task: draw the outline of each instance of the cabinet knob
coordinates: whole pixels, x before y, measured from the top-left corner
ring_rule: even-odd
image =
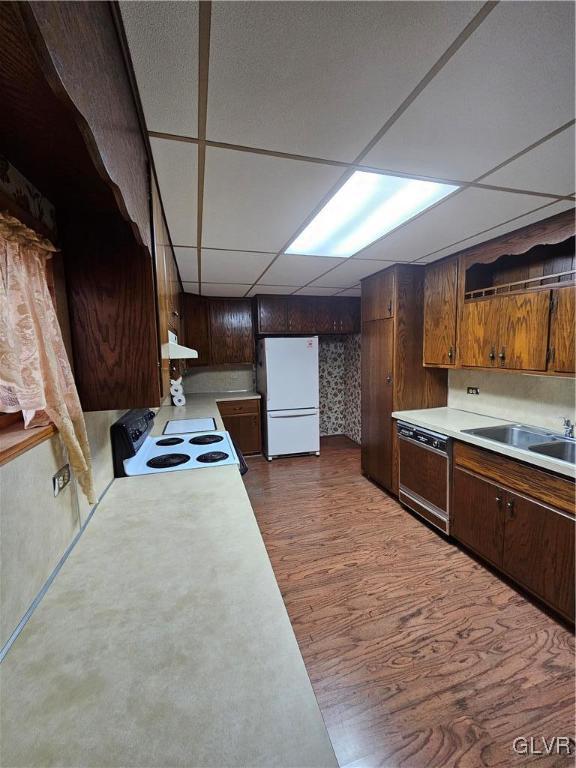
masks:
[[[493,347],[490,351],[488,356],[491,361],[494,361],[496,356],[494,348]]]
[[[509,512],[509,516],[511,519],[514,515],[514,502],[510,499],[506,504],[506,508]]]
[[[505,353],[505,349],[503,346],[502,348],[498,355],[500,361],[503,362],[505,361],[506,357]]]
[[[387,375],[386,378],[386,383],[391,385],[392,379],[391,375]]]
[[[450,361],[451,361],[454,355],[454,353],[453,346],[450,346],[448,352],[448,357]]]
[[[392,300],[390,300],[388,304],[388,314],[391,315],[392,313]]]
[[[501,504],[503,499],[502,498],[501,496],[496,496],[495,499],[497,503],[497,504]]]

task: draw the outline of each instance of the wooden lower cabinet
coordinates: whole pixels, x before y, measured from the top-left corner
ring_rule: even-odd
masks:
[[[508,493],[506,500],[505,512],[506,518],[502,569],[515,580],[566,616],[574,619],[574,575],[575,563],[574,540],[574,519],[557,510],[520,495]]]
[[[451,531],[453,536],[566,618],[574,623],[574,585],[575,551],[574,485],[572,481],[490,452],[456,443],[454,447],[454,460],[451,513]],[[540,500],[518,492],[521,487],[529,489],[532,485]],[[538,475],[550,475],[549,484],[538,485]],[[489,477],[477,475],[477,471],[486,473]],[[571,496],[572,504],[566,503]]]
[[[261,452],[261,435],[260,402],[259,399],[224,401],[217,404],[226,430],[230,433],[237,447],[244,455],[257,454]]]
[[[502,556],[504,537],[504,518],[502,513],[504,501],[504,491],[492,483],[455,467],[453,474],[453,494],[451,530],[453,536],[498,567],[502,566]]]

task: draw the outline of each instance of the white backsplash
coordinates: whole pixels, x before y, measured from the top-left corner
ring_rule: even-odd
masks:
[[[576,392],[574,380],[566,377],[541,376],[493,371],[454,370],[449,372],[448,383],[448,406],[459,409],[539,427],[558,432],[562,432],[562,417],[569,417],[573,423],[576,419]],[[467,395],[467,387],[479,387],[480,395]]]
[[[198,394],[216,392],[255,391],[255,370],[253,365],[243,365],[235,367],[214,367],[199,369],[189,369],[183,378],[183,386],[185,394]]]

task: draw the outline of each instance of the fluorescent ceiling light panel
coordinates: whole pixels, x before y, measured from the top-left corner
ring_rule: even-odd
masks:
[[[287,249],[286,254],[313,255],[348,258],[456,190],[458,186],[361,171],[356,171],[335,194]]]

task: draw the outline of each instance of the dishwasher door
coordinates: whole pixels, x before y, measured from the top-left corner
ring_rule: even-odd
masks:
[[[399,483],[399,498],[402,503],[447,535],[450,533],[449,516],[449,479],[450,457],[449,442],[444,438],[447,448],[444,450],[435,448],[422,441],[418,442],[418,437],[405,437],[399,427],[399,450],[400,460]]]

